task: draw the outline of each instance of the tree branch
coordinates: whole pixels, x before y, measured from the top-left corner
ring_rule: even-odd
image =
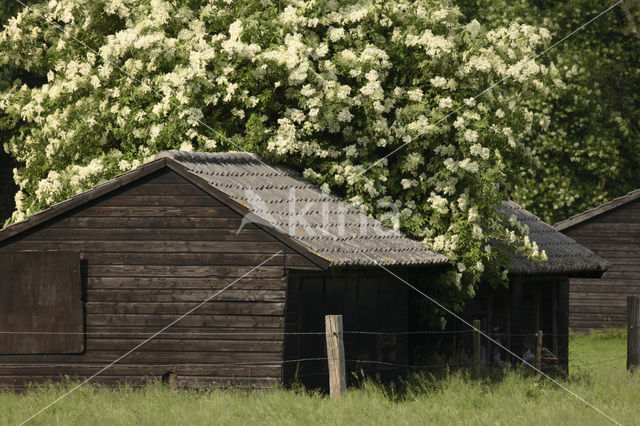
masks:
[[[635,38],[640,40],[640,35],[634,21],[631,13],[628,7],[627,6],[626,1],[621,2],[621,7],[626,18],[629,24],[631,31],[632,34]]]

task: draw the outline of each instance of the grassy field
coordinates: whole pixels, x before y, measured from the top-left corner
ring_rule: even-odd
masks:
[[[116,389],[85,386],[50,408],[33,420],[32,424],[147,425],[170,424],[447,424],[489,424],[496,425],[531,424],[540,425],[573,424],[577,425],[612,424],[606,418],[549,381],[539,381],[525,372],[509,371],[501,380],[487,379],[480,383],[472,382],[464,372],[458,371],[437,379],[425,376],[415,377],[400,390],[368,383],[357,389],[350,389],[347,396],[339,401],[332,401],[319,394],[300,391],[280,390],[265,392],[220,391],[170,393],[159,385],[151,385],[138,391],[124,387]],[[640,373],[631,375],[625,370],[626,339],[622,332],[611,332],[588,336],[571,336],[570,344],[571,374],[562,383],[622,424],[640,424]],[[18,424],[65,392],[65,386],[32,389],[25,394],[0,393],[0,424]]]

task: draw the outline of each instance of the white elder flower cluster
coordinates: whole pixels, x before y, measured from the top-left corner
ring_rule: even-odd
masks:
[[[553,68],[531,60],[550,38],[547,30],[518,24],[487,31],[476,21],[465,23],[459,10],[448,2],[421,0],[326,1],[310,0],[229,2],[214,0],[177,3],[164,0],[56,0],[35,5],[9,22],[0,36],[0,63],[40,72],[46,82],[36,87],[15,87],[0,98],[2,113],[25,124],[4,147],[24,166],[15,174],[19,189],[15,221],[94,184],[133,168],[163,149],[206,150],[251,150],[304,171],[305,178],[358,202],[372,215],[385,215],[378,200],[389,200],[400,209],[399,227],[466,266],[457,280],[468,292],[493,259],[493,253],[484,249],[490,238],[508,240],[512,230],[524,241],[520,228],[498,229],[495,206],[506,197],[523,167],[529,166],[532,156],[522,141],[547,122],[549,117],[527,110],[521,100],[530,92],[545,92],[557,77]],[[97,49],[96,56],[37,18],[43,14],[66,25],[66,29]],[[476,101],[475,97],[482,89],[507,76],[511,79]]]

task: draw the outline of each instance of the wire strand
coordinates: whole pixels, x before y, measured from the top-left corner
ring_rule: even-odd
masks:
[[[294,332],[266,332],[254,331],[245,332],[225,331],[223,332],[171,332],[163,333],[163,336],[167,336],[176,335],[188,337],[201,335],[206,336],[240,336],[244,335],[251,336],[269,335],[278,336],[305,335],[325,335],[326,331]],[[75,335],[98,336],[137,335],[147,334],[143,332],[120,332],[116,331],[100,332],[59,332],[37,331],[0,331],[0,334],[13,335]],[[468,334],[473,330],[447,331],[419,331],[397,332],[369,331],[361,331],[355,330],[353,331],[342,331],[346,335],[350,334],[357,335],[417,335],[424,334],[428,335],[435,334]]]
[[[344,362],[353,363],[359,363],[372,364],[392,366],[404,368],[418,369],[435,368],[447,367],[451,366],[470,365],[474,362],[460,362],[440,364],[421,365],[417,365],[403,364],[386,361],[368,360],[347,360]]]
[[[289,360],[259,361],[235,362],[214,362],[204,364],[208,367],[227,366],[246,366],[261,365],[259,366],[268,365],[279,365],[299,362],[316,361],[325,361],[329,359],[326,357],[316,357],[314,358],[304,358]],[[20,369],[32,367],[43,368],[49,368],[72,367],[76,368],[80,366],[90,368],[92,365],[83,366],[85,365],[73,364],[58,363],[56,364],[45,365],[37,364],[11,365],[4,365],[0,364],[0,370],[5,369]],[[179,364],[170,364],[175,367],[179,367]]]
[[[620,426],[622,424],[595,406],[573,391],[534,366],[511,350],[492,338],[481,330],[475,327],[470,323],[452,311],[430,296],[420,290],[399,276],[364,253],[361,253],[368,258],[381,268],[427,299],[452,316],[479,333],[487,339],[504,350],[529,367],[533,369],[561,388],[593,409],[612,422]]]

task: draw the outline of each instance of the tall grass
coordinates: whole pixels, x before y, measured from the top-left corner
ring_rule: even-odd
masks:
[[[237,390],[183,391],[173,394],[157,383],[135,390],[125,386],[114,388],[84,386],[44,412],[33,420],[33,424],[129,425],[196,424],[493,424],[501,425],[525,424],[573,424],[578,425],[609,424],[605,418],[549,381],[537,379],[526,372],[516,369],[505,372],[499,379],[489,377],[480,382],[472,381],[465,371],[448,372],[437,377],[425,374],[411,376],[406,383],[394,386],[383,386],[368,380],[356,389],[350,389],[342,400],[334,401],[316,392],[301,390],[241,391]],[[623,424],[640,423],[640,374],[629,375],[625,369],[625,335],[616,331],[586,336],[570,336],[571,375],[561,382]],[[75,384],[70,382],[62,385],[34,388],[22,394],[0,392],[0,424],[18,424],[65,392]]]

